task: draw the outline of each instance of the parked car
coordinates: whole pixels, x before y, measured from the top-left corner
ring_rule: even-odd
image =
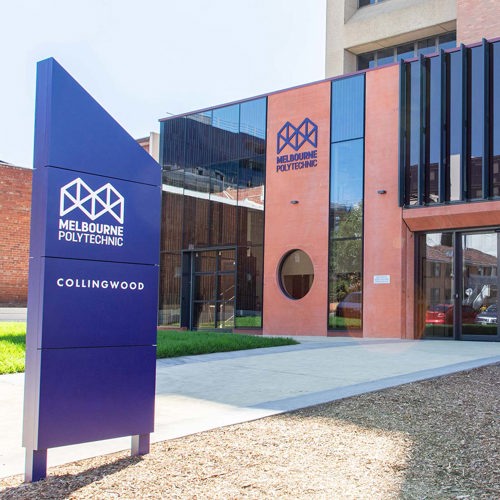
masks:
[[[437,304],[429,307],[426,312],[426,316],[425,320],[426,324],[453,324],[454,310],[454,306],[451,304]],[[462,324],[470,323],[474,323],[476,319],[477,313],[470,305],[462,305],[461,308]]]
[[[352,292],[345,297],[338,305],[336,309],[336,317],[352,318],[361,319],[362,297],[362,292]]]
[[[491,304],[486,310],[480,313],[476,317],[475,322],[479,324],[497,324],[498,320],[497,304]]]

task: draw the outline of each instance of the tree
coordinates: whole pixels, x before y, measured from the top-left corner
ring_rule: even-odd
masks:
[[[355,291],[361,291],[362,285],[362,244],[363,222],[363,209],[362,204],[352,207],[345,207],[341,209],[335,208],[332,210],[333,216],[333,231],[331,232],[330,251],[330,302],[339,302],[348,294]]]

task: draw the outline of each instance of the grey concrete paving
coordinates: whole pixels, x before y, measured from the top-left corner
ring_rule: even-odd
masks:
[[[316,338],[300,337],[301,345],[293,346],[178,358],[157,361],[156,415],[153,443],[218,427],[251,420],[291,410],[384,388],[464,370],[500,361],[500,343],[440,341],[402,341],[385,339]],[[0,376],[0,477],[24,473],[24,451],[21,446],[23,374]],[[131,445],[129,437],[111,440],[51,449],[48,454],[48,467],[67,462],[126,449]]]
[[[0,322],[5,321],[26,322],[27,316],[27,308],[8,308],[2,307],[4,308],[0,308]]]

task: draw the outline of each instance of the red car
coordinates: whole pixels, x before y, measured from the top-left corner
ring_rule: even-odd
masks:
[[[426,324],[453,324],[453,314],[454,308],[452,304],[437,304],[429,307],[426,312],[426,316],[425,320]],[[462,323],[474,323],[477,313],[471,306],[466,305],[462,305]]]

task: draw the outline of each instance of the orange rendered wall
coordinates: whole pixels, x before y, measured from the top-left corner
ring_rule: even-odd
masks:
[[[269,335],[327,335],[328,253],[329,175],[330,135],[330,82],[323,82],[272,95],[268,98],[268,122],[266,179],[265,244],[264,262],[263,333]],[[318,126],[317,167],[276,173],[277,133],[288,120],[297,127],[307,117]],[[293,249],[301,249],[309,255],[313,263],[315,276],[312,287],[307,295],[298,301],[285,296],[278,283],[278,268],[284,254]],[[288,145],[279,155],[295,153]],[[299,152],[314,149],[309,145],[305,145]],[[297,200],[299,204],[290,204],[291,200]]]
[[[392,66],[366,73],[365,169],[364,222],[363,337],[381,337],[404,338],[412,334],[406,330],[411,326],[412,311],[410,304],[413,304],[413,237],[402,221],[402,210],[398,205],[398,148],[399,126],[399,66]],[[390,284],[374,284],[374,276],[390,276]],[[385,190],[386,194],[378,194],[377,190]]]

